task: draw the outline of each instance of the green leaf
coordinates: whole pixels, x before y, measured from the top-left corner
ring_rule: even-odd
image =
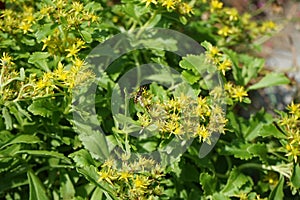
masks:
[[[73,185],[72,181],[69,176],[69,175],[66,170],[62,169],[60,175],[60,197],[65,200],[69,199],[73,199],[75,195],[75,189]]]
[[[242,74],[241,74],[243,78],[243,85],[247,85],[248,84],[250,80],[254,79],[262,68],[263,68],[264,64],[264,59],[254,58],[254,57],[243,54],[241,55],[240,56],[240,61],[241,59],[244,66],[242,68]]]
[[[267,137],[274,137],[278,139],[284,139],[287,137],[273,124],[265,124],[267,125],[263,125],[261,129],[259,130],[258,135],[259,135],[264,138]]]
[[[0,147],[0,149],[3,149],[8,146],[14,144],[22,143],[31,144],[42,142],[41,141],[38,137],[33,135],[29,135],[21,134],[22,135],[18,135],[10,140],[10,141]]]
[[[13,128],[12,119],[10,114],[7,108],[5,107],[3,107],[2,110],[2,112],[5,124],[7,130],[11,130]]]
[[[34,64],[37,67],[44,70],[44,71],[49,72],[50,70],[47,63],[48,63],[48,59],[47,58],[51,55],[47,52],[34,52],[30,57],[28,60],[28,61],[30,64]]]
[[[299,189],[300,187],[300,168],[299,164],[295,164],[294,167],[293,173],[291,177],[291,182],[295,188]]]
[[[216,188],[217,182],[216,178],[214,176],[210,175],[207,173],[202,173],[200,176],[200,183],[202,187],[202,188],[204,191],[205,195],[211,195],[216,192]]]
[[[91,126],[89,125],[83,124],[79,122],[75,121],[74,123],[76,123],[76,128],[79,133],[79,138],[82,142],[85,148],[89,151],[93,158],[100,160],[106,160],[109,156],[109,151],[107,141],[103,132],[99,130],[93,130]],[[92,121],[94,120],[90,120],[88,121]]]
[[[114,200],[118,200],[118,199],[115,195],[114,197],[115,193],[113,189],[112,189],[108,183],[98,182],[99,176],[97,173],[97,170],[95,166],[87,166],[83,168],[78,168],[77,171],[83,175],[84,175],[86,179],[93,183],[100,188],[101,188],[102,191],[106,191],[107,192],[111,195]]]
[[[10,190],[24,185],[28,185],[27,171],[26,167],[22,166],[22,163],[18,161],[14,161],[13,163],[9,163],[10,165],[10,170],[4,171],[0,174],[1,178],[0,185],[0,192],[11,189]],[[1,169],[2,167],[4,165],[1,165]],[[3,162],[2,158],[1,161],[2,162]]]
[[[269,196],[269,199],[272,200],[282,200],[284,196],[283,189],[284,182],[284,178],[285,177],[281,176],[279,181],[275,187],[271,192]]]
[[[53,157],[61,159],[67,161],[69,163],[71,163],[70,160],[61,153],[53,151],[39,150],[21,150],[16,153],[21,154],[27,154],[36,156],[47,157]]]
[[[151,28],[156,26],[159,22],[161,19],[161,14],[156,14],[153,19],[152,17],[147,23],[147,28]]]
[[[46,191],[43,185],[40,180],[34,173],[32,170],[29,170],[27,173],[29,185],[29,193],[30,195],[29,200],[48,200],[49,198],[46,193]]]
[[[97,200],[102,199],[103,195],[103,190],[102,192],[101,188],[97,187],[92,194],[91,199],[92,200]]]
[[[290,80],[282,73],[277,73],[273,72],[269,74],[268,74],[264,77],[257,83],[249,87],[248,90],[254,90],[267,87],[276,86],[285,84],[289,84],[290,82]]]
[[[69,157],[73,159],[75,161],[76,165],[76,166],[81,167],[88,166],[96,164],[95,163],[88,151],[84,149],[82,149],[80,150],[75,152],[69,155]]]
[[[248,147],[247,151],[253,155],[253,156],[258,157],[263,161],[267,162],[267,148],[266,144],[255,143],[257,144],[252,144],[252,145]]]
[[[50,24],[45,24],[41,26],[35,34],[35,36],[37,40],[38,43],[39,41],[39,43],[44,39],[50,35],[53,34],[57,26],[58,25],[56,25],[52,23],[48,23]]]
[[[124,4],[123,7],[123,12],[124,12],[129,16],[135,19],[135,20],[139,21],[141,16],[148,12],[148,8],[144,7],[146,6],[140,6],[142,5],[127,3],[129,4]]]
[[[212,199],[215,200],[230,200],[230,198],[223,194],[219,193],[215,193],[215,195],[214,193]]]
[[[250,80],[251,80],[256,77],[260,70],[263,68],[264,64],[264,59],[257,58],[250,56],[246,54],[238,54],[235,52],[231,50],[227,49],[221,49],[223,50],[225,54],[229,56],[233,64],[232,69],[232,73],[234,78],[238,85],[242,85],[244,86],[248,84]]]
[[[241,193],[242,192],[247,193],[251,191],[245,191],[247,190],[253,185],[252,181],[250,177],[246,176],[240,172],[237,168],[234,168],[230,173],[229,177],[225,186],[221,191],[221,192],[227,196],[231,196],[229,197],[235,196]],[[247,186],[249,187],[244,187]]]
[[[252,145],[248,143],[246,144],[240,143],[236,145],[231,144],[230,146],[225,145],[225,154],[229,153],[229,155],[233,155],[236,159],[237,158],[244,160],[247,160],[252,158],[253,156],[247,149]]]
[[[182,72],[182,75],[187,82],[192,85],[197,82],[200,78],[199,74],[197,77],[194,73],[193,73],[189,71],[186,70]]]
[[[189,163],[185,163],[184,167],[182,167],[182,170],[180,176],[180,180],[181,180],[187,183],[190,182],[198,182],[199,180],[199,172],[197,168],[193,165]]]
[[[30,46],[34,46],[35,44],[35,40],[34,39],[30,39],[26,37],[22,37],[21,41],[22,43],[27,45]]]
[[[83,30],[81,31],[80,32],[82,37],[87,43],[91,43],[93,40],[92,41],[92,36],[90,32]]]
[[[205,55],[201,54],[202,55],[189,55],[185,57],[180,61],[179,66],[184,69],[192,71],[194,74],[200,76],[201,74],[206,72],[210,70],[215,70],[215,67],[210,64],[207,61],[206,63]]]
[[[54,110],[52,109],[52,105],[48,103],[50,102],[43,99],[40,100],[37,100],[33,101],[33,102],[28,108],[28,112],[29,110],[32,114],[37,115],[39,115],[45,117],[50,117],[53,113]]]

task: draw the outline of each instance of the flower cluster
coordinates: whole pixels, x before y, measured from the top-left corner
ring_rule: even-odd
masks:
[[[213,100],[200,96],[195,99],[182,93],[179,97],[172,97],[168,99],[162,100],[155,98],[151,91],[144,90],[139,104],[146,108],[142,112],[138,112],[137,115],[141,126],[146,127],[152,125],[152,124],[156,126],[159,133],[162,138],[167,138],[171,136],[182,138],[198,138],[200,142],[205,142],[210,143],[211,135],[214,133],[225,133],[225,127],[227,120],[224,116],[225,114],[220,105],[216,105],[212,103]]]
[[[183,2],[180,0],[142,0],[142,2],[146,4],[146,7],[149,7],[151,4],[165,8],[169,11],[178,11],[180,14],[185,15],[189,15],[193,14],[193,5],[190,3]]]
[[[206,49],[206,57],[208,62],[214,64],[212,65],[217,66],[217,69],[225,76],[226,71],[227,71],[231,70],[232,66],[232,62],[229,57],[220,50],[221,49],[217,47],[208,42],[203,42],[202,44]]]
[[[300,103],[296,104],[292,102],[291,104],[287,106],[288,113],[284,113],[280,120],[279,121],[279,125],[283,127],[283,131],[284,131],[287,137],[288,141],[285,145],[285,146],[287,153],[286,155],[290,158],[294,160],[295,162],[299,161],[298,158],[300,154]]]
[[[34,91],[35,96],[41,96],[46,95],[53,94],[56,92],[60,92],[62,93],[67,92],[71,93],[72,90],[75,86],[80,85],[84,83],[94,77],[94,76],[93,72],[89,70],[85,70],[86,67],[84,62],[77,58],[72,61],[72,65],[68,66],[64,66],[61,62],[59,62],[57,68],[52,72],[53,71],[47,72],[45,72],[42,77],[38,78],[33,84],[35,93]],[[66,91],[63,90],[66,89]]]
[[[54,71],[45,72],[41,77],[37,78],[37,74],[33,73],[28,77],[25,76],[25,72],[23,68],[20,69],[20,73],[13,68],[14,64],[12,61],[13,58],[6,53],[4,53],[0,60],[1,61],[0,65],[1,69],[0,77],[0,81],[1,101],[16,101],[28,98],[41,97],[45,95],[53,94],[56,92],[64,93],[65,92],[71,92],[74,86],[85,83],[89,79],[95,75],[90,71],[84,69],[86,68],[85,63],[81,60],[77,58],[72,61],[72,65],[68,66],[64,66],[60,61],[57,67]]]
[[[244,87],[242,86],[237,86],[232,83],[233,82],[229,82],[225,84],[224,87],[225,90],[227,95],[228,96],[235,102],[243,102],[248,95]]]
[[[2,49],[8,47],[7,51],[11,51],[10,55],[4,52],[1,61],[1,92],[3,100],[18,100],[28,98],[40,97],[58,92],[62,93],[71,91],[74,86],[84,81],[93,76],[92,72],[85,70],[86,67],[82,59],[81,52],[91,40],[91,35],[99,20],[99,13],[102,9],[101,5],[95,2],[85,5],[77,0],[71,3],[67,0],[44,1],[39,3],[36,6],[29,0],[24,1],[14,1],[11,7],[16,9],[7,8],[1,11],[0,34],[8,38],[6,43],[1,46]],[[15,53],[21,49],[29,50],[21,56],[14,58],[14,64],[12,61]],[[29,51],[37,51],[34,55]],[[20,41],[18,37],[24,37]]]
[[[202,14],[202,18],[205,18],[207,22],[205,23],[209,23],[216,28],[215,33],[220,36],[218,41],[217,41],[219,45],[224,45],[228,46],[232,44],[236,44],[240,42],[249,42],[258,37],[267,33],[271,33],[273,31],[277,29],[277,27],[274,22],[270,21],[262,22],[258,22],[250,19],[252,16],[248,13],[240,14],[236,8],[232,8],[226,7],[224,5],[221,1],[217,0],[213,0],[209,1],[205,1],[203,5],[204,8],[206,3],[207,8]]]
[[[134,200],[138,199],[142,200],[155,199],[163,194],[164,188],[160,185],[160,181],[164,175],[162,167],[153,160],[144,158],[139,158],[137,161],[130,163],[123,161],[120,169],[117,168],[116,160],[112,159],[109,159],[105,161],[98,173],[99,175],[99,182],[105,182],[109,184],[115,192],[117,197],[122,200]]]

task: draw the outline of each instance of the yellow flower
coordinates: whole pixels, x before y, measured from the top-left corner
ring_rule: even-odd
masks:
[[[272,21],[266,21],[262,24],[261,28],[261,32],[265,32],[270,30],[274,30],[276,28],[276,24]]]
[[[123,172],[119,173],[119,177],[118,180],[123,180],[128,183],[128,179],[133,177],[134,176],[127,171],[121,171]]]
[[[101,167],[104,168],[106,167],[110,169],[111,168],[114,166],[115,160],[113,159],[107,159]]]
[[[182,14],[186,15],[193,14],[192,6],[188,5],[190,4],[185,3],[181,3],[179,7],[179,12]]]
[[[147,7],[152,3],[156,5],[157,4],[157,0],[142,0],[143,3],[146,3],[146,7]]]
[[[287,111],[288,109],[289,113],[297,115],[300,117],[299,114],[300,116],[300,104],[294,104],[294,102],[291,103],[291,104],[287,106]]]
[[[26,34],[29,32],[33,32],[33,30],[31,28],[31,24],[29,23],[22,22],[20,26],[19,27],[22,31],[23,29],[23,33]]]
[[[54,8],[51,6],[46,6],[42,8],[41,7],[40,14],[43,16],[50,16],[49,13],[51,13]]]
[[[198,103],[195,112],[196,110],[196,115],[200,117],[203,120],[205,120],[205,117],[210,115],[210,111],[209,107],[207,103],[207,99],[204,97],[203,99],[200,95],[200,97],[198,97],[197,102]]]
[[[195,133],[194,134],[195,138],[196,137],[198,136],[200,141],[209,141],[210,134],[209,132],[204,125],[198,125],[198,126]]]
[[[42,48],[42,51],[48,46],[51,44],[51,36],[48,36],[48,37],[42,40],[42,41],[44,44]]]
[[[72,10],[75,10],[76,14],[80,13],[83,9],[84,8],[82,3],[78,2],[73,2],[72,5]]]
[[[227,8],[225,12],[228,16],[229,17],[229,21],[237,21],[238,19],[239,14],[237,10],[238,9],[232,8]]]
[[[73,61],[72,59],[72,62],[74,65],[75,66],[78,68],[79,68],[83,67],[86,63],[85,64],[84,60],[82,60],[76,57]]]
[[[100,174],[99,175],[98,183],[99,182],[104,180],[113,185],[112,180],[113,182],[116,178],[115,174],[114,176],[114,171],[111,169],[107,169],[109,170],[104,170],[96,173]]]
[[[221,70],[224,76],[225,76],[225,73],[226,71],[231,69],[231,65],[232,65],[230,60],[229,59],[225,59],[220,65],[219,63],[218,69],[220,72]]]
[[[166,7],[169,11],[169,9],[175,10],[175,5],[176,5],[178,1],[174,0],[163,0],[162,6]]]
[[[135,189],[146,189],[147,187],[150,183],[150,180],[149,182],[148,177],[140,176],[142,175],[137,175],[135,179],[133,180],[133,184]]]
[[[4,52],[3,53],[1,59],[0,57],[1,64],[2,66],[9,65],[13,64],[12,59],[11,55],[10,57],[8,53]]]
[[[211,7],[211,12],[215,12],[214,11],[222,8],[223,7],[223,3],[218,1],[219,0],[212,0],[210,5]]]
[[[146,113],[140,114],[142,113],[137,113],[138,119],[142,127],[146,127],[150,125],[152,121],[151,117],[147,114]]]
[[[232,91],[234,87],[232,83],[230,82],[226,82],[228,83],[225,83],[224,87],[225,91],[230,92]]]
[[[33,23],[34,23],[35,18],[34,17],[31,13],[30,15],[26,16],[24,20],[25,21],[30,24]]]
[[[237,99],[238,99],[239,102],[242,102],[243,98],[244,97],[248,96],[247,92],[243,89],[245,88],[241,86],[236,86],[238,87],[233,88],[232,94],[232,98]]]
[[[300,156],[300,151],[299,149],[294,147],[293,145],[289,144],[288,145],[287,143],[286,148],[288,152],[286,155],[287,156],[291,156],[295,162],[296,164],[297,162],[299,154]]]
[[[57,68],[54,72],[54,73],[57,77],[58,79],[64,81],[68,78],[68,74],[67,71],[64,70],[64,67],[60,61],[58,64],[58,67]]]
[[[225,37],[230,36],[228,35],[233,33],[233,32],[230,27],[226,26],[222,27],[222,28],[218,30],[218,34]]]
[[[66,57],[73,57],[71,56],[77,57],[77,53],[81,50],[79,49],[78,48],[76,44],[74,44],[69,48],[65,50],[68,52],[69,52]]]

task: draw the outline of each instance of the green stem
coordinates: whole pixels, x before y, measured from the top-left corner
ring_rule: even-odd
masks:
[[[262,170],[263,168],[261,164],[255,163],[247,163],[243,164],[237,167],[238,170],[242,170],[252,168]]]

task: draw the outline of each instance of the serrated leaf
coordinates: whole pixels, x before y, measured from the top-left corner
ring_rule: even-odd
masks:
[[[237,158],[244,160],[247,160],[253,157],[253,156],[247,149],[252,145],[250,144],[245,144],[241,143],[236,146],[232,145],[228,146],[225,146],[225,153],[230,153],[228,154],[235,156],[233,157]]]
[[[268,74],[264,77],[257,83],[249,87],[248,90],[256,90],[262,88],[268,87],[281,85],[285,84],[289,84],[290,82],[290,80],[282,73],[277,73],[273,72]]]
[[[216,189],[217,181],[215,177],[211,175],[210,175],[207,173],[202,173],[200,176],[200,183],[202,187],[202,188],[204,191],[205,195],[211,195],[217,191],[215,191]]]
[[[192,71],[197,77],[197,75],[199,76],[203,73],[209,71],[207,70],[212,70],[214,67],[210,65],[206,61],[205,57],[202,53],[201,55],[189,55],[185,57],[180,61],[179,66],[184,69]]]
[[[260,129],[258,134],[262,137],[264,138],[267,137],[274,137],[278,139],[284,139],[287,137],[273,124],[269,124],[265,125]]]
[[[33,135],[29,135],[21,134],[22,135],[18,135],[10,140],[10,141],[0,147],[0,149],[3,149],[8,146],[14,144],[22,143],[31,144],[42,142],[41,141],[38,137]]]
[[[242,191],[242,187],[250,183],[250,186],[252,183],[251,178],[243,174],[236,168],[234,168],[230,173],[229,177],[225,186],[221,191],[221,192],[227,196],[235,196],[241,193]]]
[[[186,70],[182,72],[182,75],[187,82],[192,85],[197,82],[200,78],[200,76],[198,76],[193,73],[189,71]]]
[[[36,176],[32,170],[29,170],[27,174],[28,178],[29,186],[29,196],[30,194],[29,200],[47,200],[50,198],[46,195],[46,191],[42,183],[38,177]]]
[[[49,102],[47,102],[43,100],[35,100],[37,101],[33,101],[33,102],[28,108],[28,112],[29,110],[32,114],[37,115],[39,115],[45,117],[50,117],[53,113],[53,109],[52,109],[48,106],[50,105]]]
[[[293,173],[291,177],[291,181],[294,187],[298,189],[300,188],[300,168],[299,164],[295,164],[294,167]]]
[[[267,146],[265,144],[261,144],[257,143],[258,144],[252,144],[252,145],[248,147],[247,151],[253,155],[253,156],[258,157],[263,161],[266,161],[267,159]]]
[[[272,200],[282,200],[284,196],[283,189],[284,182],[284,178],[285,177],[281,176],[279,181],[275,187],[271,192],[269,196],[269,199]]]

